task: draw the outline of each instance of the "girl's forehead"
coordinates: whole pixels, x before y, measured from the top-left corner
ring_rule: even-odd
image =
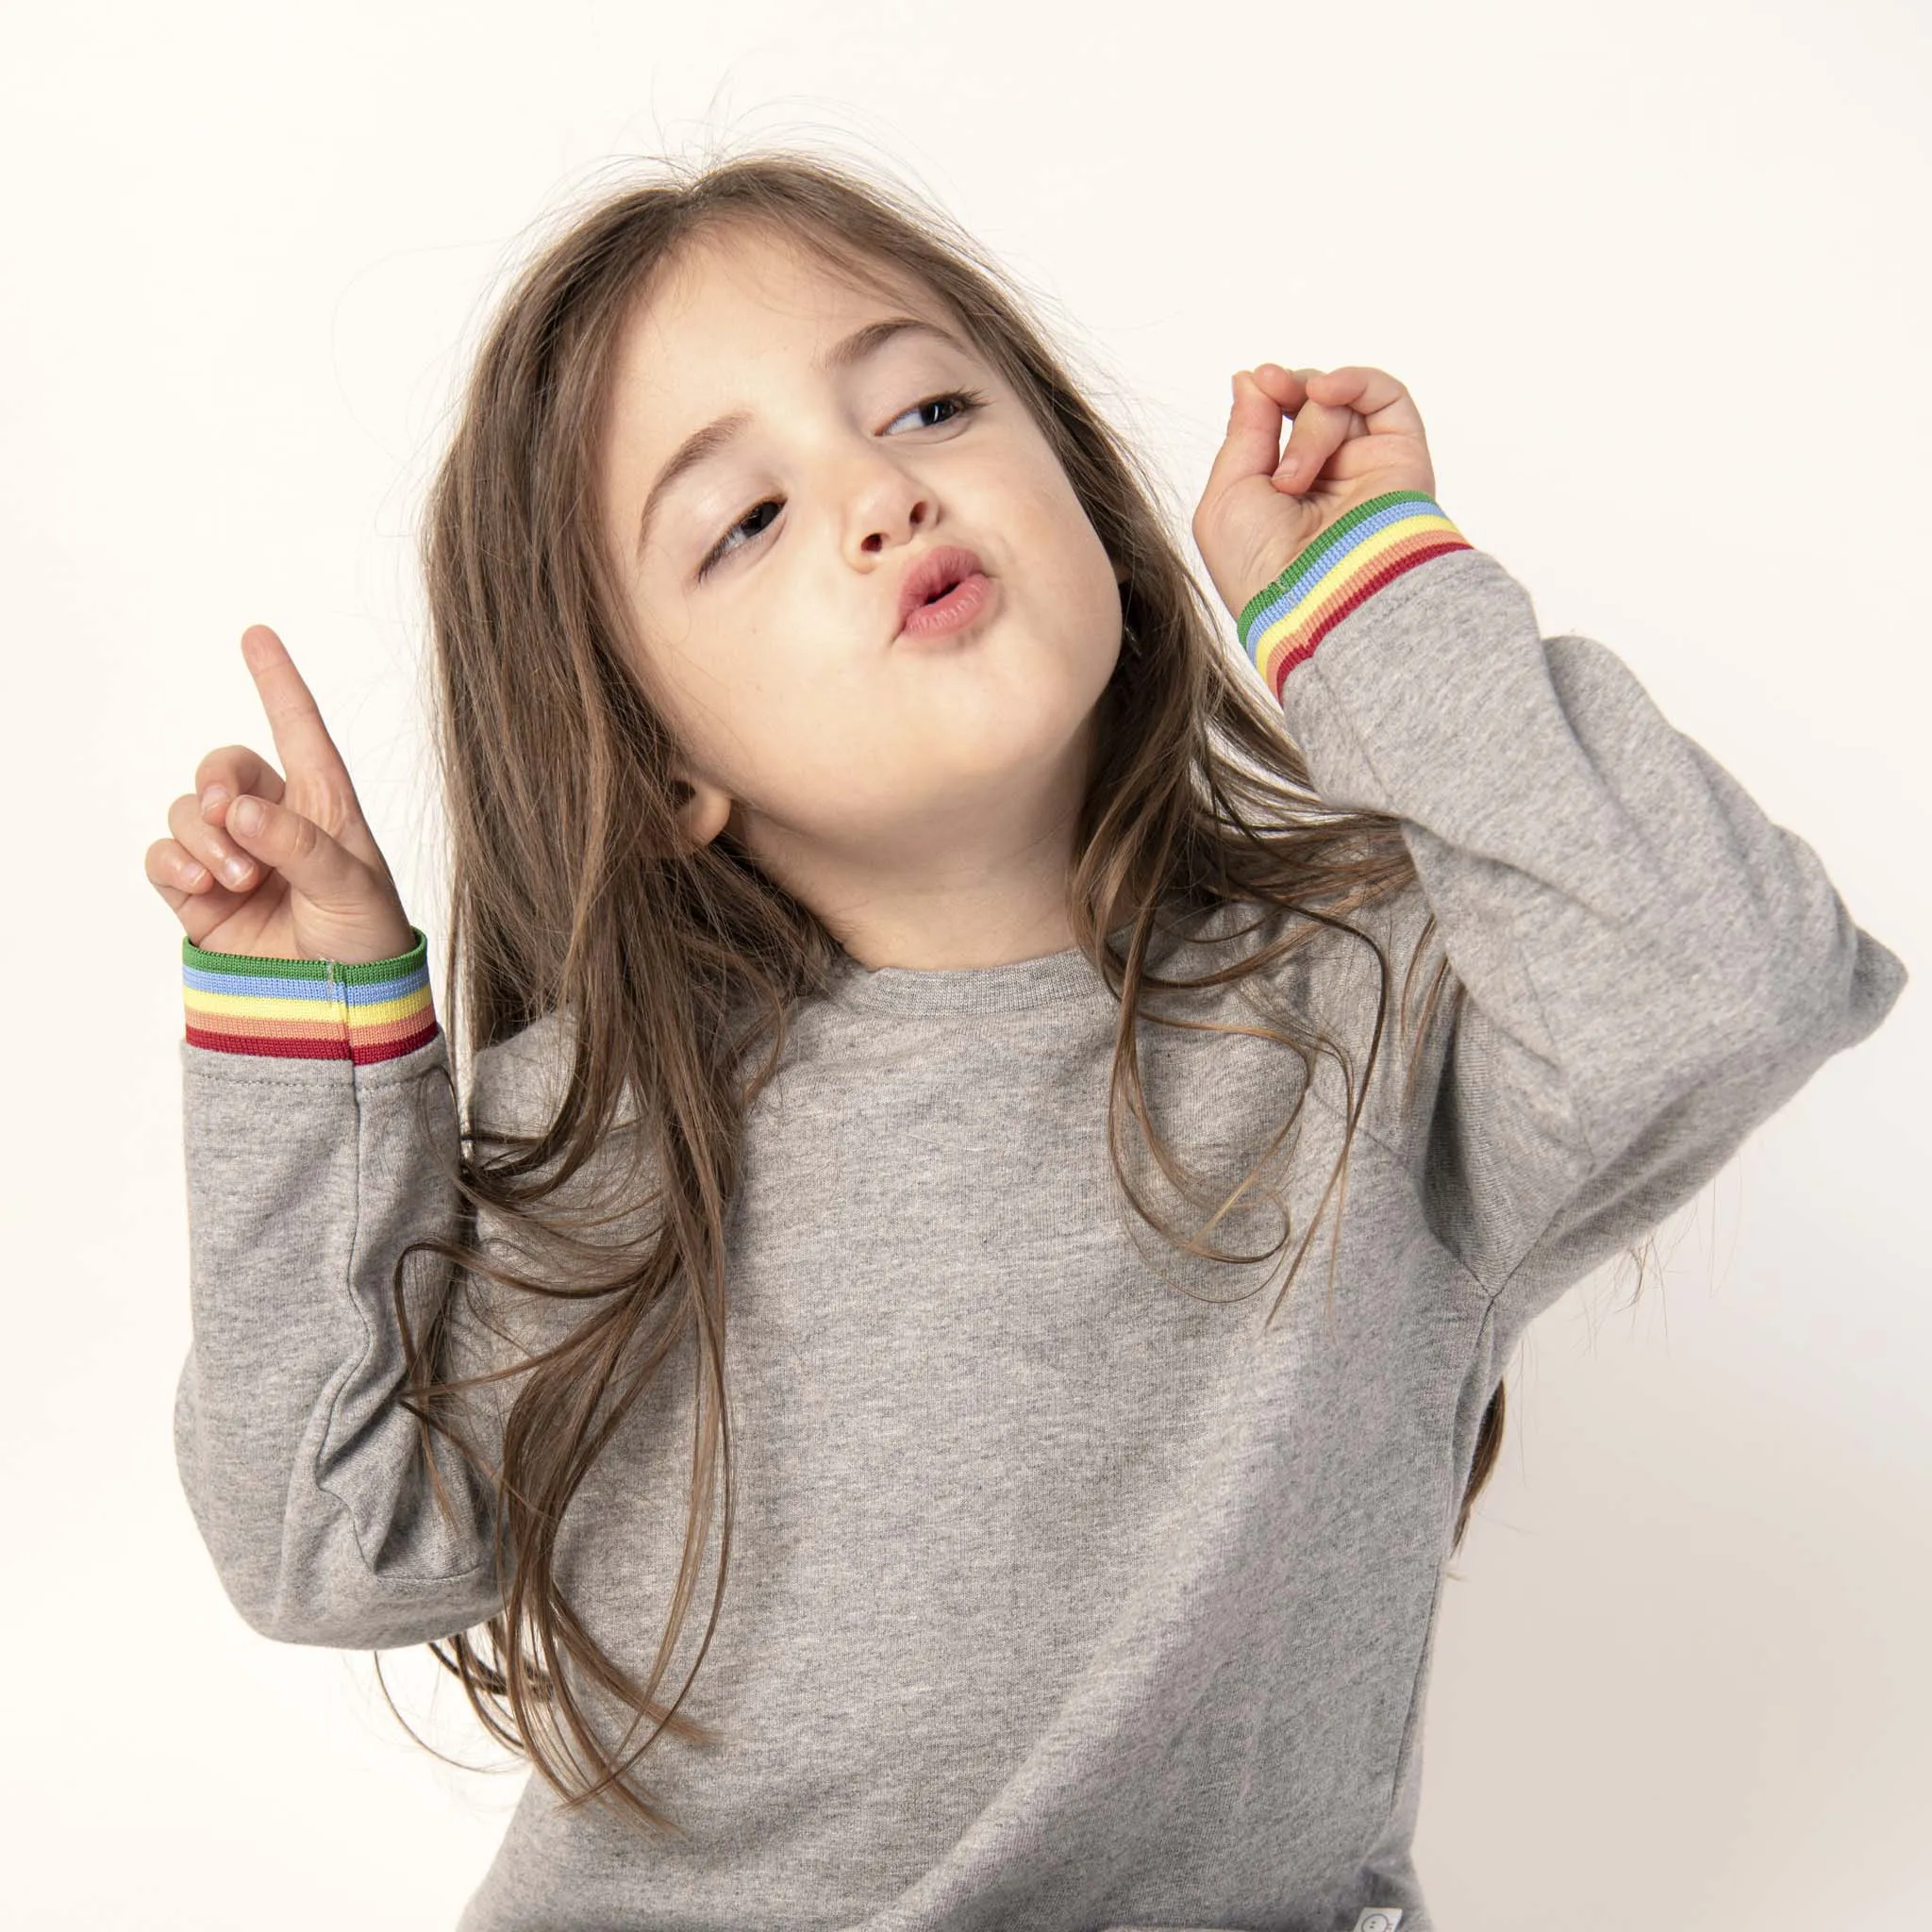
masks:
[[[626,331],[633,353],[673,358],[707,367],[724,355],[740,356],[761,341],[805,341],[844,334],[855,323],[898,312],[950,326],[945,306],[913,275],[896,268],[861,261],[855,268],[825,257],[807,242],[753,235],[704,239],[688,246],[639,302]]]

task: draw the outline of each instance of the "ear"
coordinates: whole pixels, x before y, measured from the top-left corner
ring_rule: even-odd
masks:
[[[676,810],[680,828],[692,849],[709,843],[729,821],[736,803],[730,794],[708,780],[682,774],[675,781],[677,790],[686,794]]]

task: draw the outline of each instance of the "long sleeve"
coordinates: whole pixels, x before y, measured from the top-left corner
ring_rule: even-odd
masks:
[[[182,1054],[192,1341],[175,1391],[176,1466],[193,1516],[229,1598],[253,1628],[278,1641],[348,1648],[395,1648],[464,1630],[499,1610],[489,1496],[450,1444],[436,1441],[437,1465],[457,1517],[446,1522],[423,1465],[416,1418],[395,1399],[405,1366],[391,1282],[399,1255],[413,1239],[460,1232],[459,1198],[450,1174],[458,1142],[446,1042],[432,1008],[423,933],[408,953],[362,966],[211,953],[182,941],[186,1035]],[[421,1333],[450,1287],[449,1264],[419,1252],[404,1273],[411,1326]],[[469,1374],[489,1357],[454,1320],[445,1373]],[[476,1412],[501,1436],[499,1406],[473,1395]]]
[[[1579,635],[1541,637],[1528,594],[1493,558],[1471,546],[1428,496],[1399,491],[1364,504],[1320,537],[1238,615],[1241,644],[1280,704],[1325,806],[1396,815],[1421,884],[1391,929],[1397,980],[1425,913],[1463,995],[1424,1058],[1413,1107],[1389,1133],[1407,1154],[1432,1231],[1487,1290],[1506,1335],[1690,1199],[1826,1059],[1869,1036],[1890,1010],[1908,976],[1901,959],[1854,922],[1810,846],[1772,822],[1709,754],[1667,723],[1629,669],[1606,646]]]

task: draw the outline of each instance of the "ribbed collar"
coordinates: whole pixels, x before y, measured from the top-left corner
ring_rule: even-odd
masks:
[[[948,969],[867,968],[850,955],[842,955],[835,967],[826,995],[829,1005],[843,1008],[919,1014],[1005,1012],[1083,997],[1110,998],[1104,979],[1077,946],[1057,952],[987,967]],[[1132,922],[1117,927],[1108,937],[1114,950],[1124,952],[1133,929]],[[1158,931],[1150,944],[1150,954],[1169,943]]]

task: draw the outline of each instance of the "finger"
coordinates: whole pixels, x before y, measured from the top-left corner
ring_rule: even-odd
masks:
[[[216,881],[206,866],[177,841],[171,838],[154,841],[144,856],[144,874],[175,908],[190,898],[212,890]]]
[[[1348,386],[1331,381],[1337,372],[1309,369],[1295,372],[1308,398],[1296,414],[1287,444],[1274,469],[1274,480],[1291,489],[1303,488],[1319,476],[1331,457],[1349,438],[1365,433],[1355,411],[1344,399]]]
[[[369,869],[312,820],[283,804],[243,794],[227,808],[226,832],[232,840],[265,866],[273,867],[293,888],[318,905],[332,908],[352,907],[369,894]]]
[[[299,774],[340,789],[344,797],[355,796],[346,766],[324,722],[320,709],[279,637],[266,625],[255,625],[242,633],[242,652],[269,722],[282,767],[291,781]]]
[[[1224,440],[1210,467],[1204,494],[1210,500],[1243,479],[1267,476],[1275,467],[1285,412],[1279,403],[1245,370],[1233,375],[1231,408]]]
[[[1362,420],[1365,434],[1402,433],[1423,435],[1424,426],[1414,399],[1404,384],[1384,370],[1366,365],[1346,365],[1320,374],[1319,382],[1322,402],[1347,408]]]
[[[1256,365],[1250,373],[1259,385],[1283,409],[1285,415],[1292,417],[1305,402],[1307,392],[1302,375],[1316,373],[1311,371],[1297,373],[1272,362]]]
[[[1335,435],[1333,400],[1326,383],[1328,373],[1310,366],[1292,371],[1274,362],[1263,362],[1251,372],[1258,384],[1281,406],[1285,416],[1291,419],[1287,448],[1280,451],[1270,479],[1277,485],[1300,486],[1311,480],[1347,436],[1345,425],[1341,436]],[[1313,385],[1320,378],[1324,391],[1318,399]]]
[[[175,840],[164,839],[154,841],[145,854],[144,875],[179,919],[188,938],[198,945],[216,927],[228,920],[246,896],[230,892],[210,877]],[[200,885],[185,883],[192,872],[200,870]]]
[[[250,746],[227,745],[208,753],[195,769],[194,785],[203,816],[219,826],[226,801],[246,791],[278,801],[284,797],[284,782],[275,768]]]
[[[215,877],[235,891],[242,891],[260,882],[258,863],[223,828],[206,819],[195,793],[190,792],[177,797],[169,808],[168,824],[175,843],[193,859],[205,866]]]

